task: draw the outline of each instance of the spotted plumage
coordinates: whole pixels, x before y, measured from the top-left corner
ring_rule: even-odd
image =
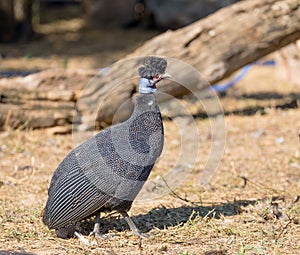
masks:
[[[142,235],[129,217],[127,212],[131,207],[133,201],[143,186],[163,148],[164,136],[161,114],[155,96],[152,92],[156,90],[155,84],[164,78],[167,63],[163,58],[149,57],[144,60],[143,64],[138,70],[141,77],[140,86],[141,94],[137,96],[134,111],[128,120],[100,132],[71,151],[59,165],[53,174],[48,193],[48,199],[43,214],[43,222],[51,229],[57,229],[57,236],[65,238],[72,236],[65,230],[70,228],[75,231],[73,227],[78,222],[92,215],[107,211],[118,211],[124,216],[132,230],[137,234]],[[99,229],[99,223],[94,230],[98,235]]]

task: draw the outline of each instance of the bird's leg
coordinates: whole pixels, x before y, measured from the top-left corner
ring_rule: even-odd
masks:
[[[148,238],[151,236],[145,233],[142,233],[137,227],[133,221],[129,216],[127,212],[123,212],[121,213],[124,218],[129,226],[133,233],[138,236],[144,238]]]
[[[89,234],[90,236],[93,235],[96,237],[94,238],[108,240],[108,236],[104,235],[101,235],[100,232],[100,213],[98,213],[97,212],[96,217],[94,221],[95,222],[93,231]]]
[[[96,217],[94,221],[95,222],[93,231],[90,234],[90,236],[93,235],[97,238],[100,238],[101,234],[100,236],[100,213],[98,213],[97,212]]]

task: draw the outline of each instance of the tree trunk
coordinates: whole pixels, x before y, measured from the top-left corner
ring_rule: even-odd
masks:
[[[9,42],[17,40],[20,41],[27,41],[31,38],[33,34],[32,19],[32,0],[1,0],[0,3],[0,42]]]
[[[98,126],[103,127],[111,124],[120,106],[126,102],[127,108],[122,106],[122,113],[117,115],[120,121],[126,119],[131,114],[132,104],[130,99],[137,90],[137,80],[132,83],[132,78],[137,76],[137,68],[141,59],[127,60],[138,56],[155,55],[165,56],[183,61],[197,69],[206,80],[196,77],[192,77],[190,73],[180,69],[181,64],[177,65],[175,60],[169,68],[169,72],[177,82],[165,81],[159,85],[161,91],[174,96],[180,97],[190,92],[185,87],[177,84],[188,84],[191,89],[196,88],[200,90],[226,77],[245,65],[250,63],[300,38],[300,0],[245,0],[225,8],[201,20],[181,29],[166,32],[150,40],[124,59],[113,65],[109,72],[100,73],[89,85],[85,90],[77,105],[79,113],[83,116],[86,123],[81,128],[91,128],[95,122],[95,114],[93,105],[101,106],[97,116]],[[119,82],[122,86],[114,86]]]
[[[1,0],[0,3],[0,42],[9,42],[13,40],[15,35],[15,25],[14,8],[14,4],[12,0]]]
[[[15,16],[17,27],[17,37],[18,41],[27,41],[33,36],[32,17],[32,0],[14,0]]]
[[[243,66],[260,58],[300,38],[300,0],[245,0],[234,5],[227,7],[204,19],[176,31],[168,31],[154,38],[146,43],[124,59],[116,63],[111,67],[99,73],[82,89],[92,74],[78,76],[80,81],[75,79],[76,75],[70,71],[62,73],[48,71],[47,78],[41,79],[43,73],[23,78],[31,84],[33,80],[43,85],[43,81],[52,85],[50,89],[39,86],[34,87],[30,94],[22,92],[31,89],[21,84],[18,91],[13,90],[16,86],[6,80],[6,91],[1,89],[0,100],[0,125],[6,127],[11,125],[16,127],[29,118],[33,128],[40,127],[62,125],[69,125],[73,116],[71,110],[77,100],[76,111],[77,109],[76,121],[83,124],[77,127],[81,130],[94,129],[96,118],[98,127],[105,127],[114,121],[117,114],[119,121],[126,119],[131,113],[133,104],[132,99],[137,90],[138,79],[137,74],[137,69],[142,59],[135,57],[149,55],[158,55],[173,58],[170,62],[168,69],[172,76],[172,81],[165,81],[159,84],[159,90],[168,94],[179,97],[191,92],[180,84],[188,85],[190,90],[200,90],[208,87],[210,83],[214,83],[224,78]],[[179,69],[184,65],[176,61],[176,59],[183,61],[197,69],[205,79],[200,78],[185,70]],[[78,90],[83,91],[78,102],[74,88],[62,86],[61,81],[67,81],[66,84],[78,84]],[[20,102],[9,100],[21,94],[29,96],[30,100],[24,99]],[[58,118],[60,111],[59,103],[68,113],[62,118]],[[36,116],[32,115],[32,109],[43,109],[42,113],[43,119],[36,110]],[[60,96],[54,100],[52,96],[64,94],[64,99]],[[67,100],[65,96],[70,92],[74,93]],[[41,100],[49,101],[40,106]],[[167,98],[160,97],[159,101]],[[52,119],[45,119],[49,115]],[[23,120],[15,124],[19,119]],[[38,106],[32,102],[37,102]]]
[[[53,133],[61,133],[70,132],[72,129],[71,125],[73,120],[75,106],[81,90],[84,86],[96,73],[96,71],[85,71],[75,70],[77,71],[59,69],[48,70],[33,74],[23,78],[6,78],[0,79],[0,129],[5,130],[12,128],[54,128]]]

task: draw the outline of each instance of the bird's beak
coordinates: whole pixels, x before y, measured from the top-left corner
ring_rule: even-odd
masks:
[[[160,77],[160,80],[164,79],[172,77],[171,76],[171,75],[167,73],[164,73],[166,74],[162,74]]]

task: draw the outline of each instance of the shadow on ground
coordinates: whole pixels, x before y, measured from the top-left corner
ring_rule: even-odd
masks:
[[[8,251],[0,250],[0,255],[37,255],[33,253],[22,252]]]
[[[300,93],[290,93],[286,95],[274,92],[259,92],[261,93],[256,93],[236,95],[230,95],[226,97],[229,99],[235,100],[234,104],[238,105],[240,101],[241,102],[246,102],[245,99],[250,101],[247,103],[243,103],[241,106],[234,110],[228,109],[226,105],[223,105],[223,110],[225,115],[253,116],[258,113],[263,114],[261,115],[267,114],[269,108],[284,110],[295,109],[299,108]],[[203,111],[200,111],[196,114],[192,116],[195,118],[199,118],[203,119],[208,117],[207,112]],[[251,100],[255,100],[255,104],[253,101]],[[214,115],[210,115],[211,118]],[[178,115],[173,114],[177,117]]]
[[[221,215],[226,217],[240,214],[242,211],[242,207],[255,204],[258,201],[254,200],[235,200],[237,201],[226,203],[209,206],[196,205],[179,207],[177,208],[168,208],[162,207],[153,209],[146,214],[137,215],[132,217],[133,220],[142,232],[149,232],[152,228],[165,229],[169,227],[180,225],[184,224],[198,216],[202,217],[213,218],[219,219]],[[110,230],[122,231],[129,230],[129,227],[123,218],[118,215],[101,218],[101,224],[100,229],[103,235]],[[85,223],[83,226],[83,234],[88,234],[92,230],[94,222],[92,217],[91,219],[85,221]]]
[[[269,91],[271,92],[266,92],[252,93],[242,94],[238,96],[235,97],[238,99],[250,99],[265,100],[267,101],[271,99],[299,99],[300,97],[300,93],[294,93],[282,94],[277,92]]]

